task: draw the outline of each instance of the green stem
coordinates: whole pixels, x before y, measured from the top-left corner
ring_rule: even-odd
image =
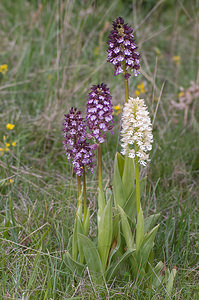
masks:
[[[137,212],[137,218],[140,210],[140,186],[139,171],[139,164],[137,154],[138,150],[138,146],[136,143],[135,148],[135,165],[136,181],[136,196]]]
[[[99,143],[98,150],[98,184],[99,190],[103,191],[102,190],[102,155],[101,146]]]
[[[78,206],[79,204],[81,193],[81,181],[80,176],[77,176],[77,180],[78,190]]]
[[[83,224],[86,218],[87,212],[86,194],[86,181],[85,168],[83,171],[83,189],[84,203],[84,217]]]
[[[128,79],[124,79],[125,91],[125,101],[127,104],[129,97],[129,90],[128,83]]]

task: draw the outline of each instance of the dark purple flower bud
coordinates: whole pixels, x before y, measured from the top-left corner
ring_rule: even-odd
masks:
[[[121,73],[125,73],[125,79],[128,79],[132,74],[126,72],[129,70],[134,70],[134,74],[136,77],[139,73],[140,65],[139,58],[140,60],[140,54],[136,51],[138,47],[136,46],[132,28],[128,24],[124,24],[124,20],[120,17],[113,22],[113,29],[110,34],[108,43],[109,47],[107,51],[108,53],[108,61],[114,65],[115,69],[114,75],[117,75]]]
[[[86,140],[87,137],[85,121],[81,114],[81,112],[76,110],[78,108],[71,108],[70,113],[65,115],[65,119],[63,132],[64,138],[63,144],[66,151],[67,159],[72,161],[73,169],[75,173],[79,176],[83,173],[84,167],[88,168],[93,172],[94,163],[93,146],[89,144]]]
[[[87,106],[87,117],[86,115],[87,124],[92,136],[95,138],[98,143],[103,143],[105,140],[105,135],[104,133],[109,130],[112,130],[113,126],[112,105],[111,101],[112,97],[109,90],[106,86],[106,85],[102,83],[103,84],[94,85],[90,90]]]

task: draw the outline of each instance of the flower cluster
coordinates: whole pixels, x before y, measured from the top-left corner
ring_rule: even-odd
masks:
[[[105,140],[105,135],[104,133],[109,130],[112,130],[113,126],[112,105],[111,101],[112,97],[111,98],[110,92],[106,85],[102,83],[102,84],[95,85],[91,88],[88,99],[87,108],[87,115],[86,117],[87,121],[87,125],[90,131],[92,136],[96,139],[98,143],[103,143]]]
[[[72,160],[73,169],[75,173],[79,176],[83,173],[84,167],[88,167],[93,172],[94,163],[93,152],[94,147],[89,144],[86,139],[87,135],[86,131],[86,127],[84,119],[81,114],[82,113],[76,109],[78,108],[71,108],[70,113],[65,115],[64,130],[63,128],[64,136],[65,140],[63,142],[67,157],[68,160]]]
[[[11,139],[9,136],[5,135],[3,137],[3,142],[0,141],[0,156],[2,156],[5,154],[3,153],[9,152],[11,148],[16,146],[17,142],[12,140]],[[13,124],[8,123],[6,126],[7,129],[10,130],[14,130],[12,129],[16,126]]]
[[[122,128],[121,133],[122,137],[121,142],[122,140],[122,154],[127,155],[132,158],[135,158],[135,155],[138,159],[138,162],[144,166],[146,166],[146,164],[149,160],[149,154],[145,153],[152,149],[153,136],[152,133],[152,126],[148,111],[145,104],[143,99],[135,98],[135,99],[130,97],[128,101],[124,106],[122,118]],[[133,146],[138,146],[134,148]]]
[[[140,66],[139,62],[140,56],[138,52],[136,51],[138,47],[136,46],[132,28],[126,24],[124,24],[124,20],[120,17],[113,22],[113,29],[110,34],[108,43],[109,47],[107,51],[108,53],[108,61],[114,65],[115,69],[115,76],[121,73],[125,73],[125,79],[127,79],[132,75],[126,71],[130,70],[134,70],[135,77],[139,72]]]

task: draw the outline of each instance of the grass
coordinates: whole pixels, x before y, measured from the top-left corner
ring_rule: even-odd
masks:
[[[114,104],[123,103],[124,93],[122,78],[113,76],[113,67],[106,62],[106,43],[112,20],[118,16],[124,17],[127,22],[135,28],[137,42],[142,55],[142,75],[130,81],[130,95],[134,94],[137,85],[144,80],[146,89],[145,98],[152,115],[156,112],[154,123],[154,141],[151,166],[146,170],[148,178],[142,203],[145,215],[155,211],[161,213],[161,223],[156,240],[155,257],[159,260],[164,260],[169,268],[177,265],[177,274],[172,299],[198,299],[199,295],[198,281],[199,275],[198,255],[199,253],[198,190],[199,154],[199,112],[198,97],[190,106],[187,124],[184,126],[184,110],[178,110],[172,106],[172,100],[178,102],[178,95],[181,86],[187,89],[190,85],[190,81],[198,82],[198,1],[140,1],[58,1],[20,1],[2,0],[0,4],[1,45],[0,64],[8,64],[8,71],[0,82],[0,123],[1,143],[5,134],[18,143],[14,149],[0,157],[0,292],[2,299],[106,299],[164,299],[161,293],[144,290],[134,282],[129,281],[128,275],[106,289],[92,284],[87,271],[80,282],[76,282],[67,269],[63,258],[72,229],[76,203],[76,188],[75,177],[71,176],[71,166],[67,163],[62,144],[62,130],[63,116],[72,105],[84,110],[90,86],[99,82],[107,83],[111,91]],[[115,120],[116,125],[115,134],[109,137],[103,148],[104,186],[111,183],[114,154],[118,146],[119,115]],[[91,234],[95,234],[96,201],[97,189],[96,174],[88,176],[88,196],[92,212],[91,219]],[[16,124],[12,132],[5,128],[7,123]],[[180,65],[175,63],[173,56],[181,57]],[[14,179],[14,183],[9,182],[10,178]]]

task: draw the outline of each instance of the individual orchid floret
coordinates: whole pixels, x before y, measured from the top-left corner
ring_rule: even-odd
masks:
[[[72,161],[73,169],[75,173],[79,176],[83,173],[84,167],[86,167],[93,171],[94,163],[93,146],[88,143],[86,139],[87,135],[86,131],[86,127],[84,119],[81,114],[82,113],[76,109],[78,108],[71,108],[70,113],[65,115],[65,119],[63,132],[64,138],[63,144],[66,151],[67,159]]]
[[[128,24],[124,24],[124,20],[119,16],[113,23],[113,29],[110,33],[108,43],[109,47],[107,51],[108,53],[108,61],[114,65],[115,69],[114,75],[117,75],[121,73],[125,73],[125,79],[128,79],[131,75],[128,70],[133,70],[135,75],[139,74],[140,64],[139,60],[141,55],[137,51],[138,46],[136,46],[132,28]]]
[[[122,128],[121,132],[122,140],[121,138],[122,145],[121,143],[122,149],[121,153],[124,155],[128,155],[131,159],[137,157],[138,161],[141,165],[145,166],[149,160],[149,155],[147,152],[151,150],[152,148],[153,137],[152,132],[152,126],[148,111],[143,99],[139,99],[139,97],[135,98],[135,99],[130,97],[127,103],[124,104],[122,119]]]
[[[113,126],[113,117],[112,113],[113,113],[112,105],[111,101],[112,97],[109,90],[106,86],[106,85],[102,83],[103,84],[94,85],[90,90],[89,97],[88,95],[87,112],[87,117],[86,115],[87,125],[91,134],[99,144],[104,142],[105,140],[105,132],[112,130]]]

